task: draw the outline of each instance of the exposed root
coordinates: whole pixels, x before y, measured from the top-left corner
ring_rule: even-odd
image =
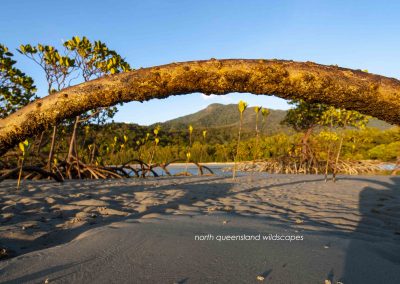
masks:
[[[174,162],[178,162],[180,160],[175,160],[165,163],[158,163],[148,164],[139,159],[134,159],[127,162],[122,165],[116,166],[103,166],[86,164],[72,156],[72,162],[63,161],[53,164],[51,172],[43,169],[46,166],[25,166],[22,168],[23,174],[23,179],[29,179],[36,180],[46,178],[52,178],[57,181],[62,182],[66,176],[72,179],[99,179],[122,178],[144,178],[150,175],[157,177],[159,176],[156,169],[159,168],[165,172],[168,176],[172,175],[168,169],[169,165]],[[6,179],[16,179],[20,168],[20,167],[9,170],[0,170],[0,182]],[[210,174],[214,174],[212,170],[206,166],[200,164],[196,162],[192,161],[198,168],[199,175],[204,175],[204,169],[208,171]],[[191,175],[189,172],[185,175]]]
[[[55,181],[59,182],[63,182],[63,178],[52,172],[49,172],[37,166],[23,166],[22,169],[23,172],[28,172],[29,174],[25,177],[29,177],[31,178],[36,176],[31,174],[33,173],[32,172],[38,173],[41,177],[46,178],[50,177],[54,179]],[[18,174],[21,168],[19,167],[6,171],[1,171],[0,182],[8,178],[17,178],[17,174]]]
[[[297,160],[289,159],[272,159],[267,161],[247,162],[243,162],[238,165],[238,170],[248,172],[254,171],[255,172],[265,172],[279,174],[318,174],[325,173],[326,161],[318,161],[318,163],[301,163]],[[337,173],[342,174],[354,175],[363,174],[375,174],[382,173],[385,171],[381,168],[382,163],[378,161],[348,161],[340,160],[337,165]],[[333,173],[334,164],[329,163],[329,173]]]

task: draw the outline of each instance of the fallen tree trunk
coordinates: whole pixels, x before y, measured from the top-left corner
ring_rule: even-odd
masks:
[[[212,60],[177,63],[142,69],[105,77],[67,88],[59,92],[37,100],[4,119],[0,120],[0,155],[4,153],[19,142],[52,126],[67,118],[71,118],[92,109],[111,106],[120,102],[137,101],[144,101],[156,98],[165,98],[169,96],[199,92],[206,94],[225,94],[233,92],[240,92],[269,95],[275,95],[285,99],[303,99],[309,102],[318,102],[352,110],[356,110],[364,114],[373,116],[393,124],[400,124],[400,80],[389,78],[360,71],[337,67],[321,65],[309,62],[298,62],[278,60],[243,60],[239,59],[225,60]]]

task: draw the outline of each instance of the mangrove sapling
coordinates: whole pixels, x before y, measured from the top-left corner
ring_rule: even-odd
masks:
[[[158,135],[161,128],[160,125],[157,125],[155,129],[153,130],[154,136],[153,148],[148,165],[149,168],[145,171],[151,171],[152,169],[153,161],[157,148],[158,145],[160,140],[159,141]]]
[[[28,140],[23,141],[25,142],[20,142],[19,144],[19,148],[22,153],[19,160],[20,160],[20,167],[18,176],[17,187],[17,191],[20,187],[20,182],[21,180],[24,163],[29,146],[29,144]]]
[[[111,143],[112,151],[112,152],[110,153],[115,154],[116,146],[117,146],[118,138],[117,136],[114,136],[113,141],[112,145]]]
[[[136,145],[137,153],[138,157],[136,161],[139,162],[141,171],[142,177],[145,177],[146,170],[145,169],[145,162],[144,162],[147,158],[148,157],[152,156],[151,155],[149,152],[148,141],[149,141],[150,133],[146,133],[146,136],[137,140],[136,141]],[[136,170],[135,175],[138,175],[138,171],[137,172]]]
[[[124,134],[121,142],[118,145],[118,137],[114,142],[112,146],[113,148],[113,154],[111,162],[111,164],[116,165],[120,165],[125,163],[126,159],[126,151],[128,139],[128,137]]]
[[[270,113],[270,110],[266,108],[262,108],[261,110],[262,116],[262,121],[261,132],[263,131],[266,123],[266,120]]]
[[[148,141],[143,138],[136,140],[136,146],[138,158],[139,160],[143,160],[142,155],[143,155],[142,151],[143,153],[143,148],[145,147],[145,143]]]
[[[189,148],[193,147],[192,146],[192,140],[193,126],[191,125],[190,124],[188,129],[189,131]]]
[[[192,140],[193,126],[191,125],[190,124],[188,129],[189,131],[189,143],[188,148],[186,154],[185,172],[185,174],[188,174],[188,163],[190,162],[191,152],[192,144]]]
[[[93,140],[93,142],[87,146],[88,150],[86,163],[93,164],[96,157],[97,148],[95,140]],[[84,140],[83,140],[81,148],[84,149],[86,144],[87,138],[91,136],[90,133],[90,126],[88,125],[87,124],[84,128]]]
[[[239,127],[237,143],[236,152],[236,154],[234,158],[234,165],[232,173],[232,178],[235,179],[236,173],[237,161],[239,157],[240,140],[241,136],[242,127],[243,121],[243,114],[248,105],[247,103],[241,100],[240,100],[238,104],[238,108],[240,115]]]
[[[201,168],[201,162],[202,164],[203,158],[204,149],[206,146],[206,142],[207,130],[203,130],[202,133],[202,142],[200,146],[200,152],[199,165],[198,174],[201,174],[202,172],[200,166]]]
[[[146,155],[150,156],[149,151],[147,146],[150,135],[150,133],[146,133],[146,136],[137,140],[136,141],[138,156],[138,160],[142,160],[142,161],[146,160]]]
[[[262,133],[264,130],[264,129],[266,122],[268,115],[269,117],[270,111],[270,110],[266,108],[261,108],[262,120],[261,127],[261,131],[258,131]]]
[[[126,150],[127,146],[126,148],[128,141],[128,135],[127,137],[124,133],[123,138],[123,142],[120,146],[120,151],[123,152],[123,156],[124,158],[128,155],[126,155]],[[121,160],[120,163],[121,164],[125,162],[124,160]]]
[[[253,158],[253,162],[254,162],[259,159],[259,129],[258,125],[259,117],[259,113],[262,108],[263,107],[257,106],[256,107],[255,105],[254,110],[256,114],[255,123],[256,141],[255,141],[256,143]]]
[[[190,175],[188,171],[188,164],[190,161],[191,157],[191,153],[189,150],[186,154],[186,162],[185,175]]]
[[[207,134],[207,130],[203,130],[202,133],[203,140],[202,143],[201,147],[200,158],[199,163],[202,163],[203,157],[204,149],[206,146],[206,140]]]

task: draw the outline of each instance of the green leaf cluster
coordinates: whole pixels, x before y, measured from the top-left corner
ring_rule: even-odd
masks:
[[[16,62],[13,58],[13,55],[6,46],[0,44],[0,119],[9,115],[33,100],[36,89],[33,79],[25,74],[19,69],[15,67]]]
[[[100,41],[96,41],[92,42],[85,36],[81,38],[77,36],[75,36],[71,39],[64,42],[64,47],[68,50],[72,52],[72,55],[76,61],[78,66],[82,72],[82,76],[86,82],[94,78],[102,76],[106,74],[114,74],[131,70],[130,65],[115,51],[108,48],[106,44]]]

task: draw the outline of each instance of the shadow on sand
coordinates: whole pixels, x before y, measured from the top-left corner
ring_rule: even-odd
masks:
[[[366,187],[359,193],[359,211],[361,218],[356,229],[352,234],[350,243],[347,249],[343,276],[340,281],[345,284],[390,283],[400,283],[400,177],[392,177],[389,182],[379,180],[367,179],[366,181],[372,185]],[[352,178],[350,179],[363,181],[366,179],[360,178]]]

